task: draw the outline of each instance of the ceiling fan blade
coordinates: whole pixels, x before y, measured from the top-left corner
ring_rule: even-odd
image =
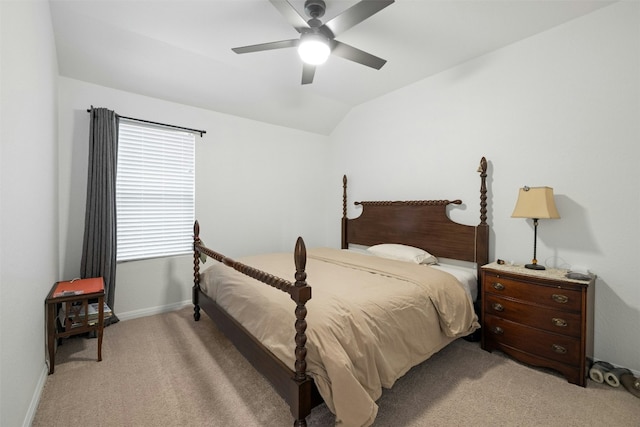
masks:
[[[303,30],[309,28],[307,22],[304,17],[300,15],[297,11],[288,1],[284,0],[269,0],[272,4],[298,32],[298,33],[302,33]]]
[[[302,82],[300,82],[304,85],[307,84],[311,84],[313,81],[316,68],[316,67],[317,66],[304,63],[303,62],[303,67]]]
[[[286,40],[253,45],[246,46],[233,48],[232,49],[235,53],[239,54],[256,52],[270,50],[279,49],[284,48],[295,47],[299,44],[299,39],[292,39],[290,40]]]
[[[346,44],[333,39],[331,54],[347,59],[378,70],[388,61]]]
[[[394,0],[363,0],[353,6],[324,24],[327,27],[332,31],[335,36],[358,24],[393,3],[394,3]]]

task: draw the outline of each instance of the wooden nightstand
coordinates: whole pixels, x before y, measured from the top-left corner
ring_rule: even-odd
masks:
[[[54,283],[45,301],[47,313],[47,343],[49,358],[49,374],[53,374],[55,366],[55,343],[62,338],[89,332],[96,331],[98,340],[97,360],[102,361],[102,346],[104,322],[104,301],[105,295],[103,277],[87,279],[78,279],[71,281]],[[90,300],[97,300],[98,316],[94,319],[90,316]],[[59,309],[64,309],[62,319],[58,318]],[[58,319],[60,324],[58,328]]]
[[[482,267],[481,279],[482,325],[481,345],[484,350],[490,351],[497,349],[524,363],[556,370],[563,374],[571,383],[586,387],[587,357],[593,356],[593,313],[595,276],[586,281],[574,280],[565,277],[566,269],[529,270],[521,266],[492,263]]]

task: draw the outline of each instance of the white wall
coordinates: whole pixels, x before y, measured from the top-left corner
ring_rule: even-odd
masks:
[[[640,320],[640,269],[638,243],[640,239],[640,170],[637,166],[640,148],[640,3],[621,2],[474,60],[354,109],[332,136],[332,172],[347,173],[350,183],[350,201],[392,198],[464,199],[465,207],[453,208],[451,217],[469,224],[479,223],[479,178],[475,170],[482,155],[489,159],[489,216],[492,257],[524,263],[532,259],[533,229],[530,220],[510,218],[520,186],[553,186],[561,219],[539,221],[537,258],[543,265],[564,267],[584,266],[596,273],[595,358],[640,371],[640,342],[637,331]],[[336,227],[339,213],[330,213],[327,228]]]
[[[0,410],[0,426],[28,426],[37,406],[37,396],[33,392],[42,388],[47,375],[45,364],[44,300],[52,285],[58,279],[57,166],[57,129],[56,100],[57,64],[48,2],[24,2],[2,1],[0,5],[0,84],[1,98],[0,122]]]
[[[309,246],[325,244],[325,231],[322,226],[325,202],[321,192],[326,168],[327,137],[271,125],[111,89],[67,78],[59,78],[60,166],[60,266],[63,277],[76,277],[79,273],[85,212],[89,124],[89,114],[85,111],[91,106],[111,108],[121,115],[206,130],[204,137],[196,137],[196,216],[201,226],[201,237],[206,244],[228,256],[233,257],[265,251],[291,251],[298,235],[302,235]],[[190,301],[192,281],[192,256],[183,256],[117,264],[115,311],[123,318],[155,313]]]

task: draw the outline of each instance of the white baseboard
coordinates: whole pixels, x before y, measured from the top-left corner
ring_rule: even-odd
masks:
[[[31,401],[23,423],[23,427],[28,427],[32,425],[42,394],[48,375],[48,365],[45,361],[45,364],[42,370],[38,381]]]
[[[148,308],[126,312],[117,312],[116,315],[120,321],[124,321],[168,312],[174,311],[193,304],[191,300],[186,300],[184,301],[167,305]]]

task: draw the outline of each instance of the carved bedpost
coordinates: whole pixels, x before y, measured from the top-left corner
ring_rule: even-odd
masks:
[[[481,186],[480,190],[481,196],[480,198],[481,202],[481,207],[480,211],[481,215],[480,217],[481,221],[480,225],[486,225],[487,214],[487,189],[486,185],[487,169],[487,162],[485,157],[482,157],[480,163],[478,170],[480,174],[481,180]]]
[[[342,222],[341,245],[341,249],[348,249],[347,236],[347,179],[346,175],[343,175],[343,207]]]
[[[307,379],[306,368],[306,355],[307,351],[305,346],[307,338],[305,333],[307,326],[306,320],[307,310],[305,304],[311,297],[311,288],[307,285],[306,280],[307,275],[305,271],[306,265],[306,248],[302,238],[298,237],[295,248],[294,255],[296,270],[295,277],[296,281],[290,293],[292,298],[296,303],[295,315],[296,317],[295,327],[296,331],[295,340],[296,344],[295,357],[296,355],[295,369],[296,373],[295,378],[299,382]]]
[[[477,228],[476,247],[476,258],[478,278],[480,278],[480,267],[488,263],[489,261],[489,226],[487,223],[487,188],[486,184],[487,170],[487,162],[485,157],[482,156],[478,170],[481,178],[480,199],[480,223]]]
[[[295,339],[296,346],[295,351],[295,375],[294,379],[300,387],[308,388],[308,395],[310,396],[311,379],[306,373],[306,357],[307,353],[306,344],[307,339],[306,334],[307,324],[306,320],[307,310],[305,304],[311,297],[311,288],[307,285],[306,280],[307,275],[305,271],[306,265],[306,248],[302,238],[298,236],[294,252],[294,258],[296,270],[295,277],[296,280],[294,286],[289,289],[290,296],[296,303],[295,315],[296,317],[295,328],[296,332]],[[295,418],[294,423],[294,427],[307,427],[306,417],[310,411],[310,400],[304,401],[299,401],[297,406],[291,408]]]
[[[200,252],[198,246],[201,242],[199,235],[199,224],[197,220],[194,223],[194,233],[193,237],[194,241],[193,246],[194,253],[193,258],[194,276],[193,274],[194,284],[192,290],[192,301],[194,305],[194,318],[197,322],[200,318],[199,295],[199,285],[200,277],[199,270],[200,256]]]

